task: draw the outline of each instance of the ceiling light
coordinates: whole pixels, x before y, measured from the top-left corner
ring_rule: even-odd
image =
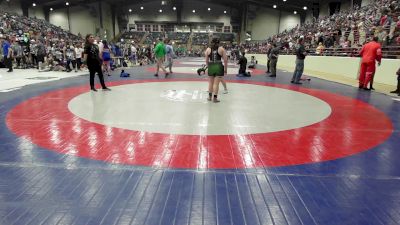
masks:
[[[288,0],[283,0],[283,2],[286,2]]]
[[[208,8],[208,11],[211,11],[211,8]]]
[[[68,6],[69,6],[69,2],[64,3]]]
[[[50,11],[53,11],[53,8],[50,8]]]
[[[191,11],[194,13],[197,11],[195,10]]]
[[[307,10],[307,6],[304,6],[303,9],[306,10]]]
[[[176,7],[173,7],[174,12],[176,9]]]
[[[145,8],[142,6],[139,8],[142,10]]]
[[[129,9],[129,12],[132,12],[132,9]]]
[[[277,5],[273,5],[273,8],[277,8]]]
[[[162,13],[162,9],[160,9],[159,12]]]
[[[225,10],[224,13],[225,14],[228,12]]]
[[[33,3],[32,6],[35,7],[36,5],[36,3]]]
[[[294,14],[297,14],[297,11],[294,11]]]

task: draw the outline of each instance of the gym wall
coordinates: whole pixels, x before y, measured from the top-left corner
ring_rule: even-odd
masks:
[[[181,22],[187,22],[185,23],[196,22],[215,22],[222,23],[226,26],[231,26],[229,13],[231,9],[228,5],[227,7],[221,5],[209,3],[205,3],[201,1],[189,0],[185,1],[181,10]],[[137,4],[126,7],[126,10],[132,9],[132,11],[129,15],[129,24],[134,24],[138,22],[146,21],[165,22],[169,22],[176,23],[179,19],[176,11],[172,9],[173,5],[169,5],[161,6],[160,2],[150,2],[141,4]],[[161,8],[163,11],[162,13],[158,13]],[[144,8],[142,11],[140,8],[142,5]],[[210,6],[211,11],[207,11]],[[196,9],[196,13],[191,12]],[[222,13],[226,10],[227,14]]]
[[[275,9],[259,7],[256,12],[255,16],[248,20],[247,30],[252,32],[252,40],[258,41],[260,40],[264,40],[267,38],[285,30],[286,29],[290,29],[300,24],[300,15],[298,14],[296,15],[290,12],[280,11]]]
[[[18,13],[16,14],[21,15],[23,14],[21,6],[20,0],[11,0],[7,2],[8,1],[3,0],[2,2],[1,0],[0,7],[1,11],[7,12]]]
[[[171,5],[161,6],[161,1],[156,1],[158,2],[149,2],[141,4],[136,4],[130,5],[124,8],[127,10],[123,13],[129,13],[129,17],[128,15],[129,20],[128,24],[134,24],[138,22],[145,21],[161,22],[165,21],[172,22],[176,22],[177,20],[177,15],[175,10],[174,12]],[[163,11],[162,13],[158,13],[161,8]],[[129,9],[133,9],[131,13],[128,12]],[[140,8],[142,5],[144,8],[142,11]]]
[[[95,34],[98,29],[100,29],[100,18],[99,3],[94,3],[83,6],[78,6],[70,7],[69,10],[65,8],[52,11],[49,14],[49,22],[57,26],[60,26],[64,29],[69,30],[75,34],[81,33],[83,36],[89,33]],[[107,30],[110,38],[114,37],[112,23],[111,8],[109,4],[105,3],[101,3],[102,7],[103,29]],[[68,10],[69,12],[69,18],[68,15]]]

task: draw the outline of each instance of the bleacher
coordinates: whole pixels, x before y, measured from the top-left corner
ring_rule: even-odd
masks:
[[[208,45],[209,41],[209,34],[207,33],[194,33],[192,39],[192,45]]]
[[[164,39],[165,37],[165,33],[163,32],[150,32],[147,36],[144,42],[144,44],[149,45],[151,45],[158,42],[159,39]]]
[[[186,32],[169,32],[168,31],[167,36],[169,39],[177,44],[187,44],[190,36],[190,33]]]
[[[383,56],[387,58],[400,58],[400,53],[399,49],[400,43],[400,1],[380,0],[378,1],[373,1],[368,5],[360,8],[356,7],[350,11],[342,11],[332,15],[309,21],[302,25],[275,35],[263,42],[253,43],[247,43],[242,45],[252,53],[266,53],[267,49],[266,47],[268,42],[275,42],[284,49],[282,53],[287,54],[293,53],[296,45],[296,41],[303,36],[305,46],[311,54],[315,54],[315,50],[320,42],[326,48],[321,55],[350,56],[356,56],[363,44],[374,36],[378,37],[379,41],[382,45],[383,49]]]
[[[225,42],[229,42],[231,43],[236,41],[236,38],[234,33],[213,33],[213,35],[220,37],[220,41]]]
[[[130,41],[134,41],[135,43],[139,43],[145,34],[145,32],[137,31],[133,31],[129,32],[126,32],[122,34],[120,38],[121,38],[127,41],[129,40]]]

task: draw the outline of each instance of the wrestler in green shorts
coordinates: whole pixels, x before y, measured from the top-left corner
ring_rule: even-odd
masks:
[[[208,67],[208,75],[211,76],[224,76],[224,67],[222,63],[223,62],[209,62]]]

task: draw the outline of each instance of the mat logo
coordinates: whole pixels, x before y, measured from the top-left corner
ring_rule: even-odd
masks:
[[[207,91],[199,90],[166,90],[159,96],[166,99],[167,99],[171,101],[184,102],[204,103],[208,102],[207,101],[208,93]]]

